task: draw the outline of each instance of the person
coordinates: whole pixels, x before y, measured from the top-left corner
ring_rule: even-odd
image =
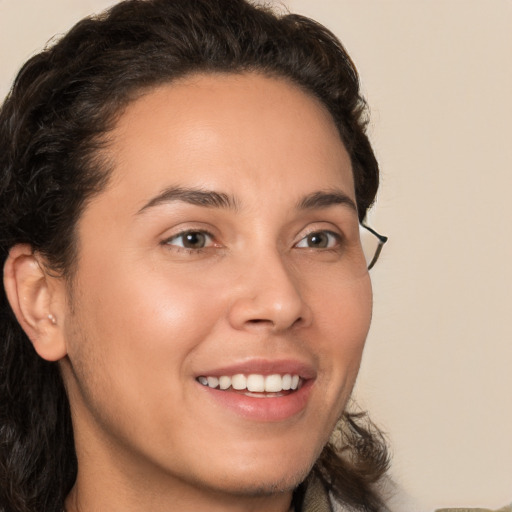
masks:
[[[0,310],[1,340],[0,395],[0,507],[3,512],[178,511],[264,511],[385,510],[378,484],[389,464],[383,436],[363,413],[350,412],[348,405],[370,323],[372,300],[369,272],[386,239],[362,224],[378,189],[378,165],[366,133],[367,111],[355,66],[337,38],[314,20],[238,0],[125,0],[101,15],[81,20],[69,33],[29,60],[20,71],[0,111],[0,251],[4,273]]]

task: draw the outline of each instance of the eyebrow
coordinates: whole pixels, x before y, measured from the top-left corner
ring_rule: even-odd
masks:
[[[197,188],[179,187],[169,187],[146,203],[138,212],[138,215],[149,209],[162,204],[179,201],[198,206],[209,208],[218,208],[234,210],[238,210],[239,203],[234,196],[219,192]],[[326,191],[316,191],[304,197],[297,203],[296,208],[299,210],[308,210],[328,208],[335,205],[345,205],[357,213],[357,207],[354,201],[346,194],[343,191],[335,189]]]
[[[357,207],[355,202],[346,194],[340,190],[335,189],[333,190],[315,192],[302,198],[296,207],[300,210],[322,209],[337,205],[345,205],[357,213]]]
[[[139,214],[149,209],[158,205],[175,201],[179,201],[198,206],[210,208],[219,208],[237,210],[238,208],[237,202],[234,197],[224,193],[196,188],[175,187],[171,187],[166,189],[146,203],[138,212]]]

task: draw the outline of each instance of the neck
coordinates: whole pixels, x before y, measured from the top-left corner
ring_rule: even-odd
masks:
[[[174,486],[174,493],[168,489],[161,493],[149,492],[146,491],[138,495],[133,488],[119,492],[119,488],[108,485],[100,485],[88,486],[81,482],[77,481],[67,498],[65,504],[65,512],[91,512],[99,510],[109,510],[109,512],[139,512],[143,511],[160,512],[167,512],[177,510],[181,512],[196,512],[200,510],[207,510],[211,512],[291,512],[292,492],[275,495],[258,496],[226,495],[219,493],[202,491],[194,494],[189,491],[182,493]],[[99,490],[99,492],[93,492],[93,488]]]

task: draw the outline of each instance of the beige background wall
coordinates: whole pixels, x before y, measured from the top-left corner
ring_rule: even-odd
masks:
[[[375,291],[374,321],[357,390],[358,401],[373,412],[373,417],[389,434],[394,454],[393,474],[399,490],[392,504],[396,512],[421,512],[448,505],[498,507],[512,501],[512,207],[512,0],[289,0],[285,3],[293,10],[318,18],[340,37],[357,63],[373,115],[371,134],[383,171],[382,190],[370,223],[391,238],[373,275]],[[0,0],[0,95],[4,96],[18,66],[54,34],[62,32],[80,17],[114,2],[103,0]]]

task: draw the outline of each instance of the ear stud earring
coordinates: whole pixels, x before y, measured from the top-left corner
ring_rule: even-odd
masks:
[[[57,322],[55,317],[51,314],[50,315],[49,313],[48,318],[52,324],[52,325],[56,325]]]

